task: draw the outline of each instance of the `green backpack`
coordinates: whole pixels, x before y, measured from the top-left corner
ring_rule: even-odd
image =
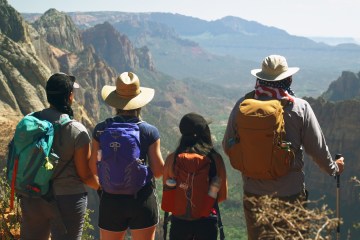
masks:
[[[29,197],[40,197],[45,195],[49,192],[51,179],[52,179],[54,171],[59,159],[59,157],[53,152],[52,147],[55,132],[62,126],[72,121],[67,114],[62,114],[59,120],[52,124],[52,123],[46,120],[42,120],[38,118],[39,112],[28,114],[17,124],[13,138],[9,145],[9,152],[7,162],[7,179],[11,188],[10,207],[13,208],[14,196],[15,192],[21,195]]]

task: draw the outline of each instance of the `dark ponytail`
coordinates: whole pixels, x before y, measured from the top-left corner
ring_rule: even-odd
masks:
[[[70,104],[69,100],[70,94],[47,94],[47,98],[49,103],[60,112],[63,113],[67,114],[71,117],[73,117],[74,116],[73,111]]]

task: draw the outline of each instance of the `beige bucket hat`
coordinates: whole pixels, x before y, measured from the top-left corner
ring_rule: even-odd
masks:
[[[140,87],[140,83],[139,79],[135,73],[129,72],[123,72],[116,80],[116,86],[112,86],[106,85],[102,88],[101,94],[103,99],[105,103],[117,109],[127,110],[131,110],[143,107],[147,104],[154,98],[155,90],[151,88]]]
[[[284,79],[294,74],[299,71],[299,67],[288,67],[287,61],[286,61],[285,57],[278,55],[270,55],[263,60],[261,69],[255,69],[251,70],[251,74],[256,77],[262,80],[269,81],[279,81]]]

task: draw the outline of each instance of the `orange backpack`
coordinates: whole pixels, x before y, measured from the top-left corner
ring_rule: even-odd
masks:
[[[242,174],[250,178],[268,180],[278,178],[287,174],[291,168],[292,163],[294,158],[294,154],[291,148],[291,143],[284,141],[285,135],[285,124],[283,114],[283,108],[286,104],[282,101],[274,99],[264,101],[253,99],[253,91],[245,95],[245,100],[240,104],[236,118],[236,137],[232,146],[230,146],[228,153],[232,166],[242,172]]]
[[[209,179],[209,174],[212,163],[215,164],[209,157],[200,155],[195,153],[179,153],[174,160],[174,169],[176,186],[173,190],[163,189],[162,209],[167,212],[171,212],[175,216],[187,219],[197,219],[201,217],[208,217],[215,202],[215,198],[211,204],[205,204],[209,200],[208,194],[210,182]]]

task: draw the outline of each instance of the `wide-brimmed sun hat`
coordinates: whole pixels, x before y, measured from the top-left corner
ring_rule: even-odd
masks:
[[[251,70],[251,74],[256,77],[262,80],[269,81],[279,81],[284,79],[294,74],[299,71],[299,67],[288,67],[287,61],[286,61],[285,57],[278,55],[270,55],[263,60],[261,69],[255,69]]]
[[[139,79],[135,73],[129,72],[123,72],[116,80],[116,86],[112,86],[106,85],[102,88],[101,94],[103,99],[105,103],[117,109],[127,110],[131,110],[140,108],[144,106],[152,100],[156,91],[152,88],[140,87],[140,83]]]

